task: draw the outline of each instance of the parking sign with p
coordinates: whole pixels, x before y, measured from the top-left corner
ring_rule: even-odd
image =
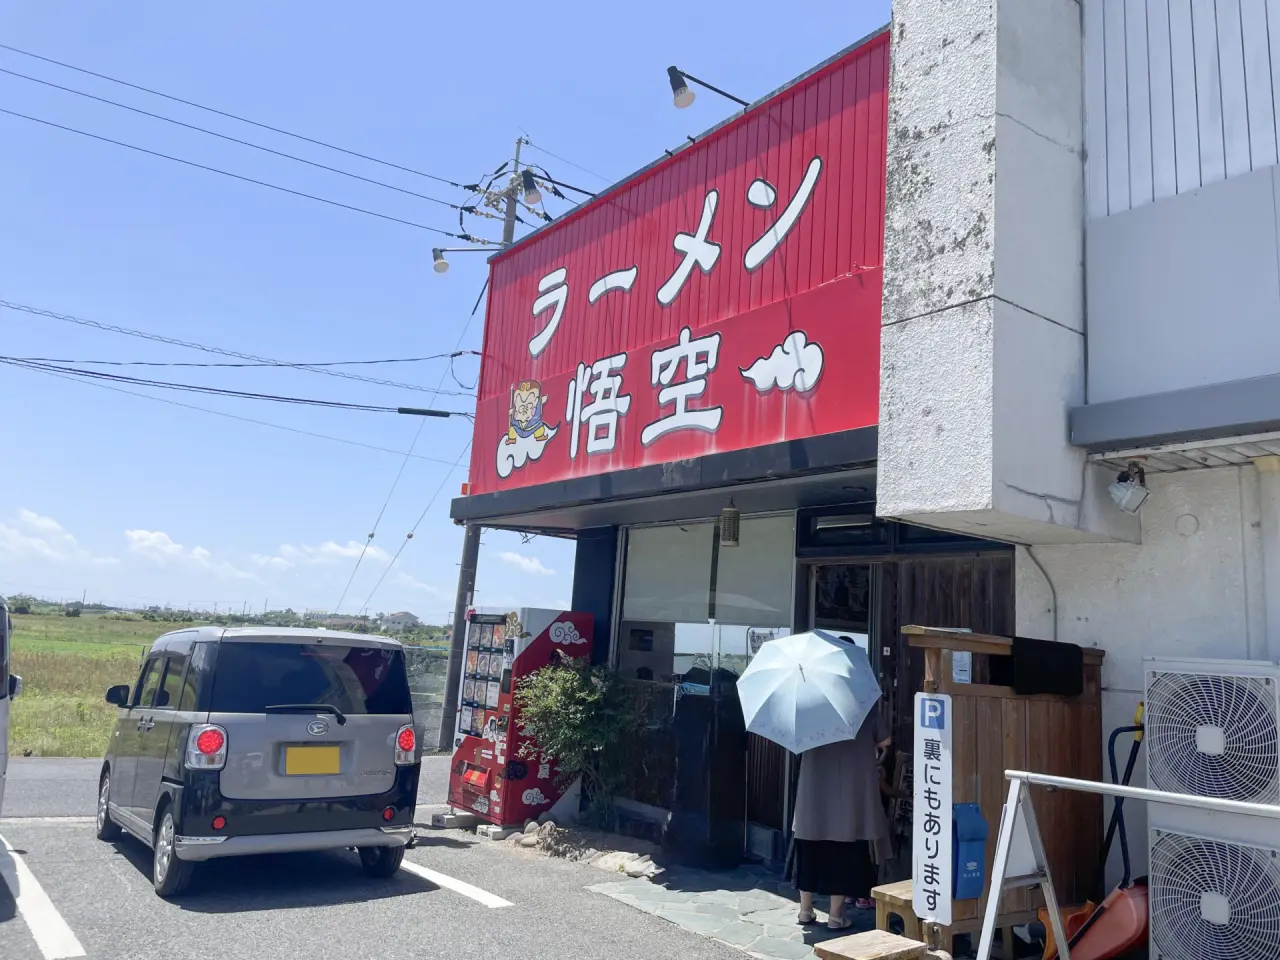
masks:
[[[919,698],[920,710],[919,724],[922,728],[942,730],[946,728],[946,704],[942,698],[923,696]]]

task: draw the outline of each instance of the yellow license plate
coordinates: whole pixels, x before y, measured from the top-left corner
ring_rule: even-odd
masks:
[[[285,748],[285,775],[336,775],[340,773],[340,748],[336,746],[298,746]]]

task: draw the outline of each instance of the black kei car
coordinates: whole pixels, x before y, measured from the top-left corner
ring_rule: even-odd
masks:
[[[313,629],[200,627],[166,634],[153,643],[134,687],[112,686],[105,699],[121,709],[101,769],[96,823],[98,839],[113,842],[123,830],[153,849],[153,884],[160,897],[176,896],[187,887],[196,863],[213,858],[354,847],[367,874],[382,878],[397,872],[412,837],[420,761],[403,648],[388,638]]]

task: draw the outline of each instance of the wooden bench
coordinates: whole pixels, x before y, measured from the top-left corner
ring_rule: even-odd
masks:
[[[913,884],[910,879],[896,883],[875,887],[871,891],[876,907],[876,926],[879,931],[889,932],[889,921],[892,916],[898,916],[903,922],[904,936],[953,954],[954,937],[963,934],[975,935],[981,931],[983,920],[982,915],[955,921],[949,926],[922,923],[913,912]],[[1000,956],[1010,960],[1014,957],[1014,943],[1013,926],[1034,922],[1037,918],[1035,910],[999,914],[996,926],[1001,932]]]
[[[872,930],[815,943],[813,949],[819,960],[923,960],[928,954],[923,943],[880,930]]]

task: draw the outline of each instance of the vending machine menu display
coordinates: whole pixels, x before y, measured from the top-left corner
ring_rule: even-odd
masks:
[[[460,685],[455,744],[449,787],[449,803],[496,824],[521,824],[547,811],[562,794],[552,764],[539,757],[522,757],[518,710],[512,697],[520,679],[549,664],[556,650],[576,659],[590,654],[593,622],[592,615],[578,612],[525,611],[506,615],[473,613],[468,623],[463,679]],[[546,626],[533,633],[543,622]]]

